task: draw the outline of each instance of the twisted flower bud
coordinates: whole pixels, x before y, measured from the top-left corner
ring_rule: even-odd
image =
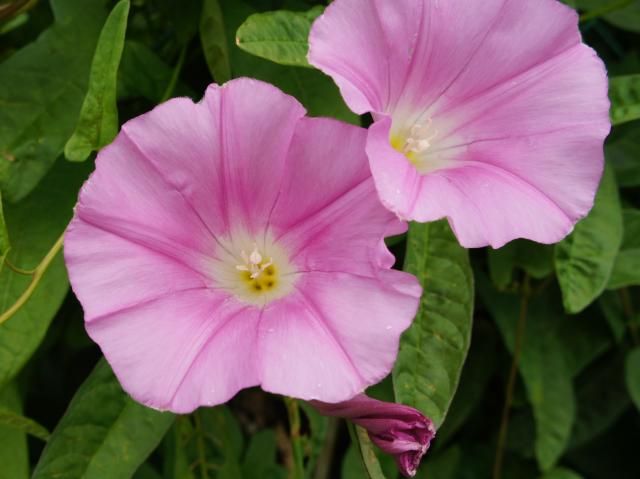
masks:
[[[372,442],[387,454],[393,455],[400,471],[405,477],[413,477],[416,473],[422,458],[429,448],[431,440],[435,437],[435,429],[431,420],[415,409],[405,405],[380,401],[361,394],[347,401],[335,404],[312,401],[311,403],[322,415],[344,418],[366,429]]]

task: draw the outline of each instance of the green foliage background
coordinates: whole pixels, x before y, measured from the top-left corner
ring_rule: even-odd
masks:
[[[0,0],[0,313],[0,436],[0,479],[47,478],[225,479],[293,477],[293,450],[286,410],[281,400],[257,390],[242,391],[229,405],[178,417],[150,410],[128,399],[84,331],[81,308],[69,290],[59,240],[70,218],[80,185],[90,173],[95,152],[113,139],[121,123],[176,95],[198,99],[208,83],[246,75],[271,82],[302,101],[311,115],[332,117],[366,126],[369,120],[348,111],[331,80],[306,64],[308,27],[326,3],[312,0]],[[418,276],[426,290],[414,326],[404,336],[394,374],[370,390],[371,395],[416,406],[435,420],[439,434],[418,474],[418,478],[629,479],[640,477],[640,294],[640,0],[565,0],[580,12],[583,37],[604,59],[610,73],[613,131],[606,145],[607,168],[592,212],[557,246],[545,246],[518,240],[498,250],[463,250],[444,222],[411,226],[408,235],[388,239],[400,266]],[[391,458],[377,455],[363,433],[322,417],[301,403],[301,443],[307,479],[395,478],[399,476]]]

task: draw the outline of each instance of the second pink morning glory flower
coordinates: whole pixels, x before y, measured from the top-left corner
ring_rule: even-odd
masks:
[[[293,98],[264,83],[240,78],[220,87],[212,85],[200,103],[175,98],[126,123],[115,141],[99,153],[94,173],[82,189],[76,211],[65,237],[65,255],[71,284],[84,309],[87,332],[100,346],[125,390],[143,404],[180,413],[225,402],[240,389],[260,385],[264,390],[300,398],[335,402],[347,400],[387,375],[395,361],[400,334],[408,327],[416,311],[421,289],[414,276],[390,269],[394,261],[382,239],[407,228],[379,203],[364,151],[367,131],[332,120],[306,118],[304,108]]]
[[[603,168],[603,142],[610,129],[606,70],[594,51],[582,43],[576,12],[553,0],[334,0],[313,26],[310,37],[309,62],[333,77],[350,108],[357,113],[373,112],[374,118],[366,147],[379,195],[385,205],[402,218],[425,222],[447,217],[461,244],[467,247],[499,246],[519,236],[547,244],[559,241],[572,230],[574,224],[590,211]]]

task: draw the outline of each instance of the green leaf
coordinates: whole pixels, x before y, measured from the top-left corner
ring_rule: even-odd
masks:
[[[553,261],[553,247],[549,245],[544,245],[526,240],[515,240],[497,250],[492,249],[488,249],[489,268],[491,279],[498,289],[504,289],[511,284],[513,277],[513,273],[516,268],[521,269],[534,278],[541,279],[551,274],[554,268]]]
[[[476,322],[473,333],[473,338],[468,357],[464,365],[459,386],[455,394],[446,420],[438,431],[437,437],[439,446],[447,443],[464,425],[483,398],[490,379],[494,372],[497,361],[496,349],[497,343],[497,332],[485,322]]]
[[[576,382],[577,413],[569,447],[571,449],[579,448],[590,442],[611,428],[619,419],[629,406],[630,402],[625,385],[624,376],[624,363],[622,355],[618,354],[596,362],[579,376]]]
[[[164,476],[168,478],[193,479],[205,477],[208,470],[217,470],[216,479],[235,479],[242,478],[242,465],[241,460],[244,447],[243,436],[239,424],[226,406],[218,406],[214,408],[201,408],[188,416],[181,416],[177,418],[172,433],[167,436],[164,445]]]
[[[595,204],[588,216],[577,224],[573,233],[556,245],[555,252],[556,269],[559,283],[562,291],[565,310],[570,313],[577,313],[583,310],[602,293],[608,283],[614,263],[622,242],[623,229],[622,214],[615,177],[611,168],[607,166],[595,200]]]
[[[625,375],[627,387],[631,398],[637,408],[640,412],[640,347],[637,347],[627,355],[625,366]]]
[[[2,271],[6,257],[9,251],[11,246],[4,215],[4,211],[1,192],[0,195],[0,272]]]
[[[620,292],[605,291],[598,300],[598,303],[605,319],[608,324],[611,333],[616,343],[621,343],[624,338],[627,328],[625,313]]]
[[[45,428],[36,422],[0,405],[0,427],[6,427],[21,431],[25,433],[46,441],[49,438],[50,434]]]
[[[307,59],[308,47],[308,39],[312,23],[324,10],[324,6],[317,6],[306,12],[277,11],[251,15],[239,28],[236,35],[236,42],[239,47],[252,54],[280,64],[293,66],[310,67]]]
[[[369,479],[386,479],[386,477],[376,454],[374,446],[370,439],[366,430],[359,426],[355,426],[354,428],[357,441],[357,445],[364,467]]]
[[[455,445],[441,452],[435,453],[430,452],[426,459],[425,466],[422,470],[423,473],[418,475],[418,479],[459,479],[459,471],[461,464],[467,462],[463,458],[463,453],[459,445]]]
[[[588,12],[595,11],[604,11],[604,18],[612,24],[620,28],[634,32],[640,32],[640,0],[574,0],[577,5],[582,9]]]
[[[607,287],[609,289],[615,289],[635,285],[640,285],[640,209],[626,209],[623,211],[624,229],[624,235],[621,248],[615,260],[612,272]]]
[[[12,233],[13,246],[9,254],[12,264],[24,269],[30,269],[36,267],[61,235],[71,217],[79,189],[92,167],[91,163],[75,164],[59,161],[34,191],[24,200],[14,205],[6,205],[5,214],[8,228]],[[62,255],[58,254],[49,267],[32,296],[18,312],[0,326],[0,388],[17,374],[39,345],[68,290],[67,277]],[[5,267],[0,274],[0,311],[6,311],[26,289],[31,277],[17,274]]]
[[[37,184],[51,167],[64,148],[66,142],[73,132],[87,87],[87,78],[95,45],[106,15],[103,7],[106,0],[51,0],[55,21],[53,26],[47,30],[34,42],[14,54],[0,65],[0,185],[5,201],[14,202],[25,197]]]
[[[398,358],[393,373],[394,387],[397,401],[415,407],[431,418],[438,428],[443,422],[455,393],[470,343],[474,300],[473,274],[469,262],[468,252],[459,245],[448,224],[444,221],[423,224],[411,223],[409,231],[404,269],[418,277],[424,289],[419,311],[412,325],[402,336]]]
[[[563,316],[557,326],[557,334],[562,344],[567,365],[573,377],[577,376],[590,364],[610,349],[614,342],[611,335],[609,326],[606,320],[597,308],[592,308],[579,315]]]
[[[551,470],[542,476],[541,479],[582,479],[582,476],[570,470],[565,468],[559,467],[560,468],[555,468]]]
[[[274,430],[270,429],[265,429],[254,434],[251,438],[242,466],[242,477],[247,479],[253,477],[264,479],[284,479],[288,476],[285,469],[277,463],[277,449],[276,434]]]
[[[555,301],[547,296],[530,300],[526,312],[526,325],[523,336],[519,366],[529,401],[532,407],[536,425],[535,452],[538,463],[544,471],[553,467],[567,446],[575,416],[575,402],[572,381],[572,372],[565,356],[564,345],[557,331],[563,320],[562,312],[554,310]],[[478,285],[483,299],[493,316],[509,351],[514,352],[517,325],[521,312],[521,300],[518,295],[498,293],[479,280]]]
[[[205,58],[210,72],[215,81],[220,84],[224,83],[231,79],[231,69],[224,21],[221,8],[218,0],[204,0],[202,13],[200,23],[200,37]]]
[[[611,117],[613,125],[617,125],[638,119],[640,119],[640,74],[629,75],[610,78],[609,87],[609,94],[611,102]]]
[[[5,479],[27,479],[29,476],[29,466],[26,434],[22,431],[2,424],[0,419],[0,478]],[[0,390],[0,407],[19,415],[22,409],[19,395],[13,383]]]
[[[640,149],[640,122],[632,122],[616,127],[605,145],[605,151],[607,162],[612,165],[616,173],[617,182],[620,187],[631,187],[640,186],[640,155],[637,154]]]
[[[131,477],[160,441],[175,419],[171,413],[162,413],[145,407],[135,402],[124,393],[106,361],[102,360],[76,393],[63,417],[55,429],[34,471],[33,479],[103,479]]]
[[[331,117],[351,123],[360,125],[359,117],[349,110],[343,100],[337,87],[331,79],[319,71],[314,69],[282,66],[262,59],[247,53],[238,48],[235,43],[235,38],[232,34],[249,15],[255,13],[254,9],[241,0],[219,0],[223,13],[227,30],[232,72],[233,77],[247,76],[271,83],[287,93],[295,97],[307,108],[309,115]]]
[[[69,161],[85,161],[93,151],[96,151],[111,142],[118,132],[117,87],[118,71],[123,50],[130,4],[128,0],[121,0],[114,8],[104,24],[92,62],[88,91],[84,99],[77,126],[73,134],[66,144],[64,152]]]
[[[161,102],[173,73],[172,69],[145,45],[139,42],[128,40],[125,44],[119,69],[118,90],[118,98],[123,99],[142,97],[155,104]],[[194,93],[179,81],[175,93],[180,96],[196,97]]]
[[[308,460],[305,467],[307,476],[310,479],[316,476],[316,467],[325,469],[331,466],[324,461],[319,464],[319,459],[326,447],[327,437],[330,436],[330,441],[334,441],[337,434],[337,426],[338,420],[334,418],[330,418],[320,415],[315,408],[305,402],[300,402],[299,404],[305,415],[308,421],[310,432],[308,436],[303,436],[305,448],[308,452]],[[320,472],[318,476],[324,477]],[[325,470],[325,476],[329,472]]]

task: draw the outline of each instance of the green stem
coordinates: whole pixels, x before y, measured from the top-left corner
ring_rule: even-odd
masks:
[[[594,10],[585,13],[580,16],[580,22],[585,22],[605,15],[624,8],[632,4],[634,0],[620,0],[618,1]]]
[[[7,259],[5,259],[5,263],[9,269],[18,274],[29,276],[33,275],[35,272],[35,270],[26,270],[18,267],[14,265]]]
[[[171,98],[176,87],[181,71],[183,67],[186,55],[187,48],[187,44],[184,44],[180,52],[178,60],[174,69],[168,85],[162,97],[161,102],[163,102]]]
[[[635,314],[633,304],[628,288],[621,288],[619,292],[624,311],[628,321],[628,325],[631,337],[635,345],[640,345],[640,334],[637,326],[635,322]]]
[[[27,288],[11,307],[0,316],[0,325],[12,317],[29,299],[36,289],[40,281],[46,272],[51,263],[61,249],[63,244],[64,232],[57,240],[49,251],[45,256],[37,267],[33,270],[31,280]]]
[[[201,422],[198,411],[193,414],[196,432],[196,445],[198,458],[197,462],[200,468],[201,479],[209,479],[206,456],[206,453],[204,441],[204,434]]]
[[[300,432],[300,413],[298,404],[296,400],[291,398],[285,397],[284,400],[287,410],[290,427],[290,436],[294,461],[292,473],[292,479],[304,479],[305,475],[304,468],[304,456]]]
[[[505,394],[505,400],[502,413],[493,471],[493,479],[500,479],[502,476],[502,468],[505,448],[508,430],[510,410],[513,398],[518,369],[526,327],[527,311],[530,294],[529,276],[525,275],[524,281],[522,287],[522,293],[519,317],[517,325],[513,355],[512,361]]]

